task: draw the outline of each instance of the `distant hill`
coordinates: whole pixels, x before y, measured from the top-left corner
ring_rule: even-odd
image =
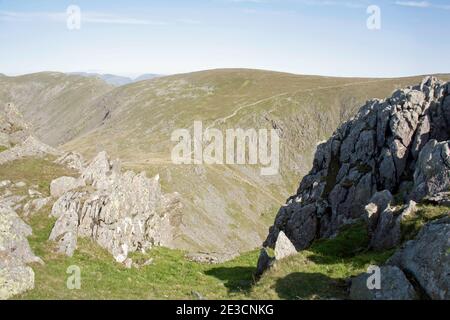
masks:
[[[163,76],[162,75],[156,74],[144,74],[142,75],[141,75],[135,78],[133,81],[134,82],[140,81],[153,79],[159,77]]]
[[[128,84],[139,81],[152,79],[160,76],[162,75],[152,74],[144,74],[134,78],[122,76],[111,74],[87,73],[88,72],[75,72],[73,73],[68,73],[87,77],[94,77],[99,78],[105,81],[105,82],[114,86],[120,86]]]
[[[265,237],[278,208],[296,189],[300,178],[310,170],[317,143],[329,137],[338,126],[352,115],[367,99],[387,96],[395,89],[419,83],[423,76],[391,79],[341,78],[298,75],[268,71],[241,69],[222,69],[176,75],[141,81],[116,88],[98,79],[55,73],[42,73],[18,77],[0,78],[0,102],[12,101],[36,128],[37,136],[45,142],[83,153],[88,159],[104,149],[114,158],[119,156],[125,168],[146,171],[151,175],[159,173],[164,192],[179,192],[184,206],[183,212],[174,222],[177,232],[173,247],[191,250],[203,250],[211,252],[234,252],[252,249],[260,245]],[[258,166],[208,165],[176,165],[171,162],[170,156],[174,143],[170,141],[171,133],[178,128],[192,129],[194,120],[202,120],[204,125],[221,129],[234,128],[275,128],[280,136],[280,175],[261,177]],[[450,76],[441,75],[444,81]]]

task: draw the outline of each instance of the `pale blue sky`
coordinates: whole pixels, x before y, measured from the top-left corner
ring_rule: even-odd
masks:
[[[423,1],[369,0],[132,0],[123,1],[103,0],[0,0],[0,73],[17,74],[48,70],[68,72],[75,71],[90,71],[128,75],[147,73],[169,74],[215,68],[244,67],[284,71],[293,73],[344,76],[403,76],[407,75],[450,72],[449,53],[450,1],[438,0]],[[81,10],[81,30],[69,30],[66,26],[66,7],[77,4]],[[381,30],[369,30],[365,24],[369,15],[366,11],[369,5],[378,5],[381,10]]]

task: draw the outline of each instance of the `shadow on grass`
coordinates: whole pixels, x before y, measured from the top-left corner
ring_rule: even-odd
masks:
[[[242,267],[238,266],[236,267],[220,267],[212,268],[206,271],[205,274],[216,278],[224,282],[225,287],[227,288],[229,293],[237,292],[241,292],[246,293],[250,291],[254,283],[254,279],[253,275],[256,269],[257,268],[251,267]]]
[[[337,280],[320,273],[314,273],[296,272],[289,274],[285,277],[277,280],[275,287],[276,292],[281,299],[293,300],[300,299],[346,299],[346,286],[344,280]]]
[[[382,251],[378,251],[368,250],[369,238],[367,231],[367,226],[362,222],[351,225],[345,226],[335,238],[331,239],[321,239],[316,241],[308,250],[314,254],[308,257],[310,260],[318,264],[331,264],[344,263],[352,265],[356,269],[361,268],[370,263],[373,264],[383,264],[393,253],[394,249]]]

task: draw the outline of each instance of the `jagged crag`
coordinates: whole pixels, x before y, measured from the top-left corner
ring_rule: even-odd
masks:
[[[310,246],[315,239],[334,237],[343,226],[362,220],[368,224],[369,249],[381,250],[395,248],[401,244],[401,222],[416,211],[416,202],[425,202],[442,205],[449,205],[450,175],[450,83],[444,83],[433,77],[426,77],[419,86],[396,90],[389,99],[368,101],[353,118],[339,127],[329,140],[318,145],[312,169],[302,180],[296,194],[290,197],[285,205],[281,207],[263,245],[276,248],[280,237],[287,236],[298,251]],[[450,270],[450,219],[448,215],[426,224],[414,240],[406,242],[382,268],[382,275],[391,285],[380,290],[370,290],[366,287],[367,273],[352,280],[350,297],[356,299],[414,299],[418,298],[449,299],[450,281],[448,277]],[[269,266],[267,254],[263,248],[259,261],[260,271]]]
[[[350,223],[365,214],[365,207],[377,191],[387,190],[393,194],[401,193],[404,199],[422,200],[425,196],[432,196],[448,190],[450,185],[449,171],[450,108],[449,85],[429,76],[418,86],[395,91],[391,97],[385,100],[370,100],[362,107],[356,116],[341,126],[337,130],[327,142],[318,145],[312,169],[308,175],[303,178],[296,194],[289,198],[285,206],[281,207],[264,245],[270,247],[274,246],[280,230],[283,230],[298,250],[308,247],[314,239],[333,236],[344,225]]]

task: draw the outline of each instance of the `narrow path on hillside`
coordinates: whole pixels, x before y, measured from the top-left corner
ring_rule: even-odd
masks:
[[[228,120],[234,117],[242,110],[259,104],[280,97],[291,94],[294,94],[306,92],[312,92],[322,90],[347,87],[355,85],[360,85],[388,81],[399,80],[397,79],[376,79],[378,80],[373,80],[354,82],[338,85],[310,88],[306,89],[302,89],[280,93],[269,97],[264,98],[252,103],[240,106],[229,115],[218,119],[214,120],[212,124],[206,128],[206,130],[211,128],[215,126],[215,125],[219,123],[224,124]]]

